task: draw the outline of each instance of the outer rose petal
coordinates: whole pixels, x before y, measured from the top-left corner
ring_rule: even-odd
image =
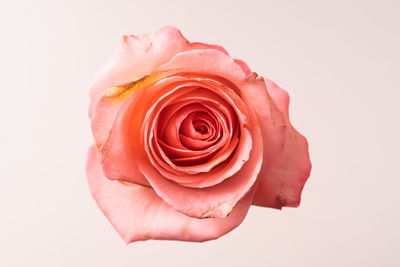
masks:
[[[104,177],[100,163],[97,158],[96,146],[92,146],[89,151],[86,170],[90,190],[99,207],[126,243],[142,240],[155,239],[163,239],[189,241],[204,241],[217,238],[227,233],[239,225],[245,217],[250,205],[251,200],[254,194],[254,190],[250,191],[244,198],[239,201],[229,216],[224,218],[220,218],[198,219],[184,215],[176,211],[166,204],[152,189],[137,185],[130,184],[125,186],[117,181],[112,181]]]
[[[90,117],[93,113],[97,101],[101,94],[109,87],[135,81],[151,73],[154,69],[168,61],[177,53],[184,50],[190,42],[184,38],[178,29],[170,26],[165,26],[153,34],[148,34],[124,36],[120,49],[117,52],[99,72],[92,85],[90,91],[90,96],[91,102],[89,110]]]
[[[218,45],[204,44],[205,43],[195,42],[191,42],[187,47],[185,50],[192,50],[201,49],[205,50],[206,49],[210,49],[217,50],[227,55],[229,55],[227,51],[222,47]]]
[[[269,170],[266,176],[262,180],[259,188],[256,193],[255,197],[252,204],[280,209],[284,206],[297,207],[300,203],[302,190],[306,181],[310,175],[311,167],[308,151],[308,144],[306,138],[296,131],[290,123],[288,114],[289,98],[287,92],[282,89],[273,82],[269,80],[266,81],[268,91],[272,98],[279,108],[285,115],[288,126],[286,132],[286,139],[284,148],[280,156]]]
[[[252,72],[251,71],[247,64],[243,61],[239,59],[235,59],[235,61],[234,59],[235,63],[239,65],[244,73],[247,75],[248,75]]]
[[[262,77],[257,78],[256,74],[255,73],[248,75],[247,82],[242,87],[242,98],[248,103],[253,106],[256,112],[261,129],[263,140],[264,153],[263,154],[263,165],[258,178],[262,179],[266,174],[268,170],[281,153],[285,142],[285,137],[286,121],[283,113],[278,108],[273,101],[266,88],[264,80]]]
[[[137,81],[119,86],[114,86],[106,89],[103,93],[99,98],[95,107],[94,112],[91,117],[91,126],[93,137],[97,146],[100,148],[108,136],[116,115],[122,103],[128,96],[136,91],[136,90],[144,88],[153,84],[163,78],[167,74],[154,74],[152,75],[148,75]]]
[[[163,65],[156,70],[161,72],[166,71],[172,71],[191,72],[201,74],[207,74],[220,76],[232,82],[237,85],[245,80],[247,75],[237,63],[229,56],[217,50],[211,49],[204,50],[192,50],[179,53],[172,58],[169,62]]]

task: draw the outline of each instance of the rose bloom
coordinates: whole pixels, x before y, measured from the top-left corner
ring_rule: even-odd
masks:
[[[89,150],[87,162],[87,177],[91,193],[102,211],[126,243],[150,239],[164,239],[194,241],[203,241],[218,238],[239,225],[242,221],[251,205],[255,205],[280,209],[284,206],[295,207],[299,205],[303,186],[309,176],[311,167],[306,139],[293,128],[289,121],[288,111],[289,99],[287,92],[271,81],[257,76],[243,61],[231,58],[225,49],[220,46],[187,41],[178,29],[167,26],[152,34],[124,36],[120,48],[107,64],[100,70],[90,89],[90,102],[89,114],[95,143]]]

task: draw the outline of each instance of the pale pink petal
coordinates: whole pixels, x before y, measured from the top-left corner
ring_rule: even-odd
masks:
[[[268,91],[272,98],[279,108],[285,115],[288,126],[286,130],[286,139],[283,151],[275,162],[268,171],[266,176],[261,181],[260,186],[256,194],[252,204],[270,207],[281,209],[283,206],[296,207],[300,204],[302,190],[306,181],[310,175],[311,167],[308,151],[308,144],[306,138],[295,130],[290,123],[288,114],[289,98],[288,93],[269,80],[266,81]]]
[[[240,82],[245,80],[247,75],[242,69],[231,57],[219,51],[210,49],[206,50],[192,50],[179,53],[172,58],[169,62],[159,67],[156,71],[172,71],[205,74],[220,76],[228,80],[237,85]]]
[[[203,50],[208,49],[217,50],[227,55],[229,55],[227,51],[222,46],[210,44],[207,44],[199,42],[191,42],[187,47],[185,50],[199,50],[199,49]]]
[[[165,203],[152,189],[136,185],[124,185],[116,181],[112,181],[104,177],[100,163],[97,156],[96,147],[92,146],[89,151],[86,169],[89,187],[93,196],[101,210],[126,243],[143,240],[154,239],[180,240],[187,241],[204,241],[217,238],[227,233],[239,225],[244,218],[248,210],[252,198],[254,194],[254,189],[237,203],[230,215],[224,218],[218,218],[198,219],[184,215],[176,211]]]
[[[152,73],[154,69],[170,60],[175,54],[186,49],[190,42],[184,38],[179,29],[170,26],[166,26],[152,34],[143,34],[136,36],[134,35],[124,36],[120,47],[115,54],[99,72],[91,86],[90,93],[91,104],[90,105],[89,111],[90,117],[94,111],[95,106],[100,96],[107,88],[135,81],[143,77]]]

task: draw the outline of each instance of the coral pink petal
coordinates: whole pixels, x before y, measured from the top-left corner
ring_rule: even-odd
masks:
[[[139,170],[136,163],[133,160],[133,151],[127,147],[125,143],[121,142],[115,140],[115,137],[122,138],[128,138],[126,131],[122,128],[117,115],[116,121],[114,121],[112,130],[106,141],[101,148],[101,160],[104,172],[107,178],[114,180],[123,180],[129,182],[149,185],[146,178]],[[144,92],[143,90],[138,90],[129,95],[135,99],[140,99]],[[141,114],[132,114],[134,119]],[[133,103],[139,106],[141,103]],[[122,107],[125,106],[123,102]]]
[[[282,152],[263,178],[252,203],[256,205],[281,209],[283,206],[296,207],[300,204],[302,190],[306,181],[310,175],[311,167],[308,151],[308,144],[306,138],[296,131],[290,123],[288,115],[289,97],[286,91],[280,88],[272,81],[266,80],[269,93],[279,108],[285,115],[288,126],[286,130],[286,138],[284,147]]]
[[[217,238],[227,233],[239,225],[245,217],[255,190],[253,190],[238,202],[230,215],[224,218],[219,218],[199,219],[187,216],[176,211],[165,203],[152,189],[137,185],[124,185],[116,181],[112,181],[104,177],[97,155],[96,147],[92,146],[89,151],[86,170],[90,191],[101,210],[126,243],[130,243],[136,241],[152,239],[161,239],[189,241],[204,241]]]
[[[263,78],[256,78],[255,74],[251,74],[248,78],[247,82],[242,85],[241,90],[243,99],[248,105],[252,105],[256,112],[261,129],[263,140],[264,153],[263,157],[264,159],[263,166],[260,172],[260,177],[265,176],[268,169],[278,157],[284,147],[285,137],[286,121],[283,113],[276,106],[268,92]]]
[[[247,64],[243,61],[238,59],[234,59],[235,63],[239,65],[244,73],[247,75],[251,74],[251,71]]]

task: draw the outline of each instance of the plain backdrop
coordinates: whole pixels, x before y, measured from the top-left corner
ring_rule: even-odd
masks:
[[[400,266],[400,170],[400,86],[400,1],[219,1],[213,0],[191,1],[103,1],[0,1],[0,110],[1,114],[0,151],[0,266],[117,266],[381,266],[390,267]],[[233,57],[243,59],[256,72],[275,81],[291,94],[290,114],[295,127],[308,138],[313,166],[311,177],[304,188],[301,206],[296,209],[286,208],[281,211],[253,206],[241,226],[217,240],[203,243],[167,241],[145,241],[126,246],[97,207],[89,192],[84,171],[87,148],[92,142],[87,113],[88,103],[88,87],[95,73],[117,47],[123,34],[150,33],[167,24],[178,26],[189,40],[221,44]]]

